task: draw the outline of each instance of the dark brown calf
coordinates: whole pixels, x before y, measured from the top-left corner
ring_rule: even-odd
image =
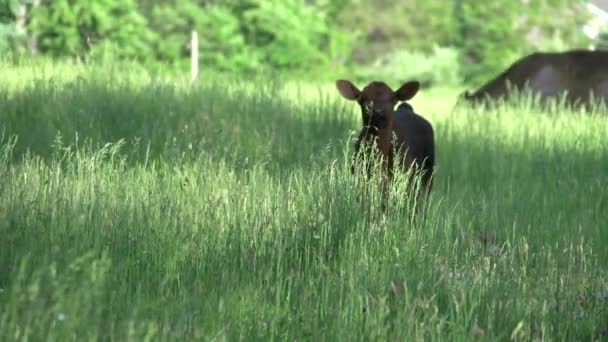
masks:
[[[415,81],[405,83],[398,90],[394,91],[383,82],[372,82],[360,91],[352,82],[345,80],[338,80],[336,84],[340,93],[344,98],[358,102],[362,113],[362,128],[355,145],[355,152],[353,160],[353,172],[361,163],[361,156],[363,151],[369,152],[374,151],[379,152],[386,180],[390,181],[393,175],[395,164],[404,171],[412,171],[411,176],[420,176],[420,191],[416,194],[417,202],[423,202],[432,188],[432,178],[435,166],[434,133],[432,126],[427,120],[415,113],[412,107],[405,102],[414,97],[420,88],[419,82]],[[362,166],[366,169],[367,176],[371,177],[370,164]],[[394,106],[403,101],[396,111]]]

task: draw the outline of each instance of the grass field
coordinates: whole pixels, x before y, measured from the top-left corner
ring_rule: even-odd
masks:
[[[607,340],[608,330],[608,117],[559,109],[541,113],[530,101],[491,110],[454,107],[457,90],[423,89],[411,103],[435,125],[438,168],[429,216],[424,222],[411,220],[402,188],[397,184],[386,213],[380,211],[375,197],[360,202],[364,186],[349,174],[350,139],[361,121],[354,105],[340,98],[331,83],[315,85],[213,76],[191,85],[186,78],[151,76],[139,68],[124,66],[72,66],[65,64],[42,63],[0,67],[0,127],[3,133],[0,157],[0,341],[164,340],[381,340],[406,341]]]

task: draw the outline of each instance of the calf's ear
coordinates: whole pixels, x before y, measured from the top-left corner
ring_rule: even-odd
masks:
[[[337,81],[336,82],[336,86],[341,95],[345,98],[349,100],[357,100],[360,94],[360,90],[351,82],[347,80],[339,80]]]
[[[409,100],[415,96],[419,90],[420,88],[420,83],[417,81],[412,81],[404,83],[396,92],[395,90],[395,97],[400,101],[405,101]]]

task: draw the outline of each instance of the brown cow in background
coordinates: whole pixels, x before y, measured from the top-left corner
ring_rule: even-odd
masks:
[[[357,166],[360,166],[362,151],[379,151],[386,181],[392,180],[395,162],[404,171],[414,171],[410,174],[420,176],[421,183],[416,198],[416,202],[424,203],[432,186],[432,178],[435,166],[434,132],[432,126],[426,119],[415,113],[411,105],[405,102],[414,97],[420,88],[420,82],[414,81],[405,83],[398,90],[394,91],[383,82],[373,81],[360,91],[352,82],[345,80],[338,80],[336,85],[340,93],[344,98],[358,102],[362,113],[362,128],[356,143],[353,164],[353,174]],[[363,165],[369,178],[371,165]],[[396,111],[394,106],[402,102]],[[385,191],[388,182],[384,181]]]
[[[537,52],[522,58],[514,63],[505,71],[473,93],[465,92],[462,97],[469,102],[477,102],[484,99],[497,99],[501,98],[508,99],[509,95],[509,83],[512,88],[522,91],[527,87],[534,93],[539,94],[541,99],[547,99],[561,96],[566,92],[566,103],[570,105],[590,105],[594,102],[608,102],[608,50],[593,51],[589,50],[571,50],[564,52]]]

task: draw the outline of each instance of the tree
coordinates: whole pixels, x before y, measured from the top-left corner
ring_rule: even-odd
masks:
[[[596,39],[596,44],[598,49],[608,49],[608,28],[605,28],[598,36]]]
[[[456,43],[462,50],[462,62],[465,81],[476,83],[489,76],[499,72],[523,54],[542,49],[557,35],[570,46],[582,45],[584,38],[580,28],[586,17],[584,10],[580,6],[581,0],[542,0],[492,1],[480,2],[476,0],[455,0],[454,17],[458,24]]]
[[[152,56],[151,44],[155,35],[148,27],[146,18],[139,13],[136,0],[123,0],[119,2],[111,0],[45,0],[33,13],[31,27],[32,31],[37,33],[41,52],[57,56],[76,56],[80,57],[100,55],[109,52],[118,58],[125,58],[143,60]]]
[[[159,4],[152,8],[152,25],[162,38],[156,42],[155,47],[156,55],[160,60],[178,67],[186,65],[189,48],[188,44],[191,30],[196,30],[200,38],[200,60],[201,64],[224,71],[249,71],[259,66],[261,57],[254,47],[248,45],[242,32],[238,18],[229,7],[224,5],[206,4],[201,5],[189,0],[175,0],[170,2]]]
[[[29,25],[32,10],[39,6],[39,0],[4,0],[0,2],[0,53],[7,53],[14,52],[21,53],[28,51],[35,53],[37,50],[37,42],[36,35],[30,30]]]
[[[269,67],[281,70],[304,70],[316,68],[320,65],[326,65],[348,48],[348,39],[342,30],[333,25],[327,14],[329,10],[329,1],[307,3],[303,0],[229,0],[211,3],[188,0],[174,0],[169,2],[155,4],[150,10],[152,14],[152,26],[162,38],[157,43],[155,48],[158,58],[176,65],[184,65],[188,54],[188,38],[191,30],[197,30],[200,38],[200,63],[223,71],[242,72],[257,70],[261,67]]]
[[[369,1],[363,0],[349,1],[347,6],[346,1],[338,0],[334,7],[336,23],[350,33],[356,43],[353,47],[352,61],[356,63],[370,63],[388,54],[392,54],[396,51],[423,52],[430,53],[438,46],[447,46],[453,42],[454,22],[450,6],[445,6],[445,1],[411,0],[406,1],[398,0]]]

